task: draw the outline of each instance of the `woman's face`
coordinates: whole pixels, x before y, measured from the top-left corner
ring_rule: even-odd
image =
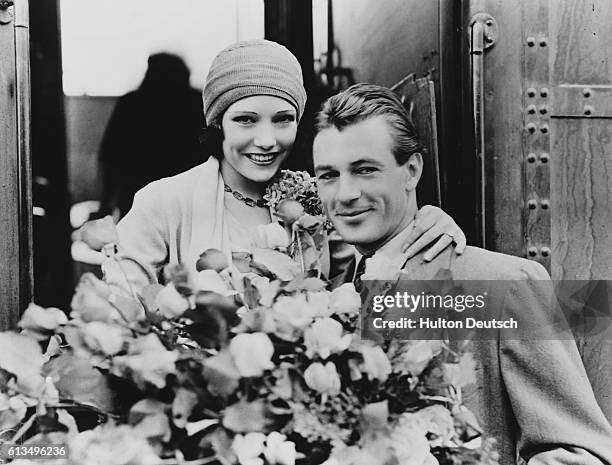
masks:
[[[238,101],[229,106],[222,117],[223,145],[223,156],[222,165],[225,165],[224,175],[227,183],[236,188],[236,184],[246,181],[265,183],[269,181],[276,173],[292,147],[296,137],[297,125],[296,109],[289,103],[280,97],[261,95],[248,97]]]

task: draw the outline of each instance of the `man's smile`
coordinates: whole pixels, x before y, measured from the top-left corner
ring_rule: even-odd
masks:
[[[372,207],[363,208],[351,209],[337,211],[335,215],[341,217],[345,220],[355,220],[360,219],[373,209]]]

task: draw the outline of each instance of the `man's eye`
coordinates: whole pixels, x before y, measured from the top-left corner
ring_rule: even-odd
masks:
[[[336,175],[332,172],[324,172],[326,173],[322,173],[317,176],[318,179],[324,181],[332,179]]]
[[[373,167],[361,167],[356,169],[356,173],[359,174],[370,174],[376,171],[377,171],[377,169]]]

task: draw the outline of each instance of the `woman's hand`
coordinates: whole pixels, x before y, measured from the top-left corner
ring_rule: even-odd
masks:
[[[463,232],[451,217],[438,207],[424,205],[417,213],[414,222],[414,227],[402,247],[402,251],[408,253],[408,258],[412,257],[425,247],[437,239],[437,241],[423,256],[424,261],[429,262],[445,249],[451,243],[455,242],[455,253],[461,256],[466,246],[466,238]]]

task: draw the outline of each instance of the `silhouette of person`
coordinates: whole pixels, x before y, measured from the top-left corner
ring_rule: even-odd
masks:
[[[165,52],[149,56],[147,72],[139,88],[119,98],[104,134],[99,155],[103,178],[102,187],[101,209],[96,216],[112,214],[115,209],[119,209],[119,217],[123,217],[131,208],[134,193],[152,181],[180,173],[202,162],[199,136],[204,125],[201,93],[189,86],[190,71],[180,57]]]

